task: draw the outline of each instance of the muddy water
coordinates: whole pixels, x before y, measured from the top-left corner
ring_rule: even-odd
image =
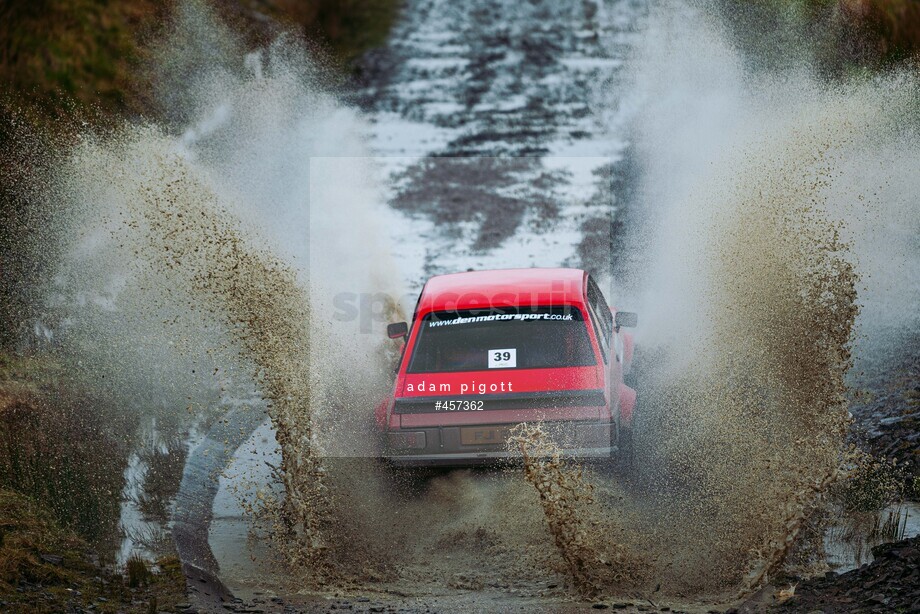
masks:
[[[901,172],[902,164],[918,164],[918,148],[902,139],[902,132],[916,134],[908,109],[916,92],[915,76],[898,75],[893,82],[826,84],[808,74],[793,71],[777,79],[750,70],[705,13],[686,11],[656,20],[649,29],[637,74],[650,103],[638,117],[639,148],[644,170],[643,192],[660,207],[644,210],[647,230],[639,233],[647,247],[645,319],[639,344],[656,364],[643,373],[644,474],[661,494],[645,507],[678,529],[663,540],[677,553],[665,578],[676,590],[705,591],[734,584],[743,569],[742,586],[775,577],[798,534],[806,544],[812,511],[821,508],[822,488],[834,477],[846,424],[847,372],[854,353],[866,358],[865,339],[884,321],[904,332],[913,327],[913,315],[890,318],[878,304],[913,296],[910,269],[918,254],[901,243],[916,223],[909,221],[914,178]],[[884,259],[899,265],[893,278],[877,275],[877,267]],[[808,572],[821,571],[820,546],[811,549]]]
[[[477,267],[576,265],[585,222],[596,219],[602,235],[611,224],[611,194],[604,178],[625,144],[617,135],[617,114],[600,102],[620,73],[635,17],[631,4],[561,8],[551,3],[530,7],[481,3],[460,7],[451,4],[418,2],[408,5],[387,49],[367,59],[370,84],[357,93],[371,120],[366,131],[383,190],[392,210],[392,249],[408,289],[417,291],[428,274]],[[375,538],[387,548],[398,576],[382,583],[367,582],[364,589],[451,593],[464,590],[505,591],[526,595],[565,594],[565,567],[542,528],[542,511],[530,498],[529,487],[513,472],[457,473],[433,480],[430,489],[417,493],[399,476],[380,476],[362,487],[359,497],[374,499],[370,491],[393,489],[397,497],[387,496],[385,508],[393,526]],[[232,589],[251,595],[260,570],[231,545],[242,521],[224,516],[213,523],[212,544],[223,578]],[[232,475],[262,475],[258,463],[235,462]],[[602,250],[597,271],[605,276],[610,254]],[[232,479],[221,485],[220,500],[236,488]],[[253,436],[242,448],[259,449],[259,436]],[[526,137],[516,126],[532,126]],[[535,31],[534,22],[547,20]]]
[[[283,485],[283,497],[265,499],[256,511],[287,564],[316,584],[339,576],[341,558],[374,557],[372,551],[330,536],[345,524],[352,528],[347,492],[340,499],[346,509],[332,514],[336,499],[319,450],[335,452],[335,442],[347,441],[365,455],[367,423],[354,424],[369,400],[364,395],[381,371],[376,367],[379,336],[361,335],[354,321],[338,327],[327,319],[336,292],[396,292],[389,284],[387,259],[375,246],[374,195],[369,186],[354,125],[359,121],[327,95],[307,55],[292,44],[242,59],[236,71],[199,71],[186,82],[187,93],[218,88],[222,95],[195,97],[186,113],[201,120],[177,136],[159,125],[126,125],[100,136],[87,131],[76,145],[68,147],[47,190],[64,232],[48,241],[60,241],[62,291],[91,297],[93,303],[60,301],[67,317],[69,351],[92,364],[99,379],[127,380],[161,402],[166,412],[192,423],[205,416],[215,425],[191,454],[175,506],[174,535],[183,560],[212,577],[218,570],[206,538],[218,476],[239,444],[268,416],[282,455],[271,476]],[[186,3],[164,49],[163,70],[175,68],[171,55],[183,49],[182,61],[202,66],[228,59],[214,56],[215,49],[198,47],[202,27],[234,49],[233,38],[201,4]],[[311,158],[352,155],[337,168],[322,167],[312,176]],[[354,245],[358,266],[333,256],[337,240]],[[256,399],[245,398],[246,388],[259,390]],[[283,184],[275,174],[280,167],[288,173]],[[350,377],[342,379],[344,364],[352,365]],[[321,434],[313,429],[318,418],[325,423]],[[124,389],[125,407],[134,407]],[[273,117],[273,131],[263,123]],[[362,247],[376,256],[361,256]]]
[[[513,429],[507,446],[521,456],[525,478],[537,491],[550,533],[569,574],[580,592],[588,596],[604,596],[615,586],[620,592],[639,586],[648,579],[642,576],[650,569],[644,558],[633,551],[625,543],[621,509],[617,513],[596,504],[595,487],[592,480],[574,460],[561,458],[560,450],[540,424],[521,424]]]
[[[327,95],[307,56],[283,45],[238,62],[240,74],[204,71],[179,130],[130,126],[104,138],[89,137],[76,148],[55,188],[82,218],[71,279],[107,280],[112,314],[134,314],[97,339],[129,346],[138,330],[149,343],[121,369],[146,373],[152,356],[174,370],[213,374],[237,383],[218,392],[225,400],[254,385],[261,394],[223,413],[190,458],[176,505],[175,536],[182,560],[245,595],[268,589],[287,596],[302,590],[372,592],[465,605],[553,604],[580,594],[722,599],[770,579],[835,473],[845,422],[844,381],[856,308],[857,262],[883,260],[856,223],[878,178],[858,171],[869,150],[899,169],[916,159],[878,109],[901,109],[911,93],[909,80],[826,91],[804,76],[752,91],[730,46],[706,20],[650,19],[634,3],[453,3],[410,1],[387,49],[368,57],[368,84],[359,93],[368,121]],[[629,481],[563,464],[480,472],[453,471],[421,483],[371,462],[370,411],[389,373],[380,333],[331,317],[335,296],[369,289],[397,297],[435,272],[481,267],[583,264],[619,288],[637,289],[615,301],[644,305],[640,345],[657,363],[641,371],[640,471]],[[622,224],[636,220],[632,258],[646,266],[626,283],[612,265]],[[173,37],[196,39],[196,31],[231,38],[192,5]],[[913,188],[902,181],[886,193],[898,213]],[[636,143],[626,150],[626,119]],[[153,383],[171,370],[150,368]],[[168,382],[181,391],[189,378]]]
[[[830,568],[839,573],[844,573],[873,561],[872,548],[893,538],[904,539],[920,535],[920,505],[915,502],[908,502],[888,506],[877,515],[869,515],[865,518],[840,518],[830,524],[823,536],[823,545],[827,555],[827,561]],[[891,522],[896,528],[890,533],[881,533],[876,530],[876,521],[883,526]]]
[[[629,492],[603,474],[591,473],[584,483],[602,494],[584,521],[579,500],[540,507],[530,485],[514,472],[452,472],[415,490],[394,476],[345,469],[338,476],[362,505],[349,517],[350,535],[382,511],[392,522],[369,539],[387,551],[387,566],[355,570],[348,587],[447,596],[463,590],[492,590],[550,599],[570,583],[589,594],[614,594],[657,587],[664,594],[724,598],[770,579],[834,476],[846,420],[843,377],[849,360],[847,344],[856,313],[853,255],[840,236],[862,188],[852,188],[839,174],[850,165],[853,144],[875,137],[870,91],[852,91],[815,100],[807,80],[789,85],[794,99],[814,103],[795,122],[755,91],[733,100],[735,83],[728,79],[719,93],[729,109],[753,109],[730,117],[755,129],[731,125],[714,147],[656,142],[660,127],[644,130],[649,194],[662,199],[643,239],[654,248],[644,258],[652,267],[647,309],[654,327],[647,346],[661,359],[644,374],[644,465]],[[416,288],[428,273],[475,267],[578,263],[591,219],[606,222],[609,237],[612,206],[650,206],[639,197],[630,203],[609,192],[623,146],[605,96],[617,91],[618,55],[630,39],[628,4],[609,13],[539,7],[462,7],[428,2],[411,5],[387,50],[369,59],[373,84],[362,92],[373,120],[369,132],[398,221],[396,253],[408,286]],[[243,539],[236,517],[221,518],[211,534],[223,578],[233,589],[254,592],[266,552],[255,545],[255,565],[247,565],[232,544]],[[705,30],[701,48],[681,40],[682,58],[704,57],[715,73],[741,78],[732,55],[714,31]],[[590,24],[548,53],[550,27],[529,28],[537,20]],[[658,153],[686,173],[655,183]],[[703,168],[682,153],[712,155],[702,185],[688,170]],[[293,590],[282,575],[260,585],[284,594]],[[567,483],[565,468],[551,472],[551,481]],[[585,153],[585,158],[552,157],[552,152]],[[730,142],[730,157],[713,152]],[[588,263],[605,273],[603,258]],[[460,158],[419,157],[452,153]],[[515,126],[537,126],[520,134]]]
[[[276,428],[277,439],[286,452],[279,469],[286,491],[280,522],[289,531],[285,541],[296,542],[297,555],[306,557],[314,567],[325,546],[318,533],[329,520],[321,466],[313,445],[312,418],[307,406],[308,362],[305,353],[309,343],[307,301],[301,293],[292,270],[274,258],[248,246],[228,213],[219,206],[217,197],[197,171],[175,151],[173,143],[151,130],[128,131],[104,150],[89,146],[75,152],[84,172],[109,166],[113,150],[132,162],[126,167],[110,168],[109,181],[121,195],[138,194],[137,200],[123,201],[125,224],[133,233],[122,239],[143,255],[137,264],[144,265],[173,285],[198,309],[223,319],[229,331],[256,367],[259,387],[270,401],[269,413]]]

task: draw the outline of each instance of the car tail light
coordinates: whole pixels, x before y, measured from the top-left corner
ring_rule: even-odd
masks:
[[[426,446],[426,435],[422,430],[417,432],[392,432],[388,433],[388,446],[392,449],[424,449]]]

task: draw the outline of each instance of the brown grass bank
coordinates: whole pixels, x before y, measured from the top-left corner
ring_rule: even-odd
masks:
[[[35,181],[36,167],[55,163],[46,159],[63,144],[70,143],[85,121],[97,127],[126,118],[142,117],[167,122],[172,116],[154,94],[156,78],[151,61],[158,38],[169,26],[183,2],[208,4],[241,35],[244,48],[264,44],[283,31],[303,36],[343,74],[350,70],[351,61],[367,49],[382,44],[401,7],[401,0],[166,0],[8,0],[0,5],[0,144],[0,349],[15,349],[37,314],[36,303],[41,300],[36,281],[48,277],[54,258],[44,251],[48,214],[41,202],[28,192],[29,179]]]
[[[128,412],[119,412],[111,402],[88,393],[68,376],[59,362],[51,356],[9,359],[0,356],[0,487],[16,491],[43,503],[54,520],[104,549],[116,538],[124,469],[136,423],[136,416]]]
[[[50,512],[31,498],[11,490],[0,487],[0,608],[5,612],[37,613],[91,610],[101,612],[121,612],[144,613],[165,610],[174,611],[177,604],[185,601],[185,580],[177,559],[169,558],[159,560],[153,573],[147,568],[128,577],[113,572],[99,564],[98,557],[88,543],[71,530],[61,526]]]

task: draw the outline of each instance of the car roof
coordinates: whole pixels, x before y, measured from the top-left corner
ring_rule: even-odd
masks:
[[[430,311],[448,311],[460,309],[478,309],[497,306],[532,306],[567,305],[584,306],[584,291],[587,275],[584,270],[569,268],[521,268],[462,272],[435,276],[429,279],[422,291],[416,315],[422,315]]]

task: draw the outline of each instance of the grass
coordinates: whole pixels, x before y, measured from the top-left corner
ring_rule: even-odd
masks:
[[[151,97],[149,75],[144,64],[149,60],[148,45],[169,22],[178,1],[134,0],[7,0],[0,4],[0,80],[15,104],[36,105],[43,115],[54,117],[71,113],[82,107],[97,107],[105,112],[121,115],[158,115]],[[237,0],[233,2],[212,3],[219,13],[247,36],[250,45],[261,44],[280,27],[293,29],[325,46],[345,66],[366,50],[383,43],[400,9],[401,0]]]
[[[899,506],[888,513],[877,514],[869,537],[882,541],[897,541],[905,538],[906,532],[907,522],[909,514],[906,508]]]
[[[920,3],[915,0],[755,0],[719,0],[722,12],[754,62],[770,65],[798,58],[793,49],[801,46],[801,40],[807,40],[809,49],[824,73],[831,75],[842,75],[888,68],[920,55]]]
[[[830,495],[847,513],[859,514],[880,512],[888,506],[902,501],[911,494],[909,490],[903,469],[895,461],[875,456],[859,451],[853,451],[848,460],[843,478],[831,486]]]
[[[366,50],[383,44],[402,5],[398,0],[320,0],[308,3],[296,0],[285,0],[286,11],[290,11],[293,19],[303,30],[304,34],[310,38],[325,39],[335,55],[346,63],[351,62]]]
[[[145,560],[136,555],[130,558],[126,563],[126,570],[128,586],[133,588],[150,585],[152,574]]]
[[[15,490],[47,505],[48,510],[57,521],[71,528],[92,543],[100,545],[116,537],[124,469],[137,417],[131,412],[120,412],[109,402],[83,391],[80,385],[69,378],[62,364],[52,355],[37,357],[6,357],[0,367],[0,487]]]
[[[162,108],[151,89],[152,43],[169,23],[180,0],[5,0],[0,3],[0,133],[0,273],[0,349],[14,349],[22,328],[37,312],[34,286],[26,280],[47,277],[48,256],[34,246],[47,235],[42,204],[16,190],[22,183],[19,173],[34,178],[36,159],[25,151],[38,140],[31,135],[51,133],[55,138],[55,147],[45,149],[58,149],[79,131],[83,121],[98,126],[116,123],[120,118],[141,116],[164,121],[171,110]],[[201,0],[213,6],[243,37],[250,46],[260,45],[282,30],[293,30],[315,42],[314,47],[324,49],[346,73],[362,52],[383,43],[401,7],[401,0]]]
[[[161,610],[174,611],[176,604],[186,601],[185,582],[179,562],[173,557],[159,560],[155,574],[143,563],[143,573],[129,563],[127,578],[99,565],[94,552],[85,540],[56,521],[52,513],[32,499],[8,489],[0,488],[0,600],[4,612],[25,613],[46,613],[72,611],[77,608],[91,608],[98,612],[119,612],[142,613]]]
[[[41,583],[45,584],[66,583],[72,580],[71,571],[89,570],[89,565],[82,560],[86,544],[72,532],[61,529],[48,511],[39,507],[29,498],[8,489],[0,489],[0,591],[9,592],[22,582]],[[61,557],[67,564],[54,564],[55,557],[47,561],[41,556]]]
[[[222,14],[239,30],[246,34],[250,44],[264,42],[266,35],[271,33],[271,28],[266,29],[259,15],[268,16],[275,22],[284,27],[293,29],[309,41],[320,44],[346,71],[363,52],[383,44],[402,7],[402,0],[312,0],[308,2],[301,0],[239,0],[221,5]]]
[[[108,111],[141,113],[148,107],[146,84],[137,72],[144,57],[143,39],[152,34],[163,20],[171,4],[147,0],[117,0],[105,2],[90,0],[46,0],[40,3],[29,0],[6,0],[0,7],[0,78],[12,90],[34,102],[51,116],[65,110],[67,101],[75,101],[82,105],[96,105]]]

